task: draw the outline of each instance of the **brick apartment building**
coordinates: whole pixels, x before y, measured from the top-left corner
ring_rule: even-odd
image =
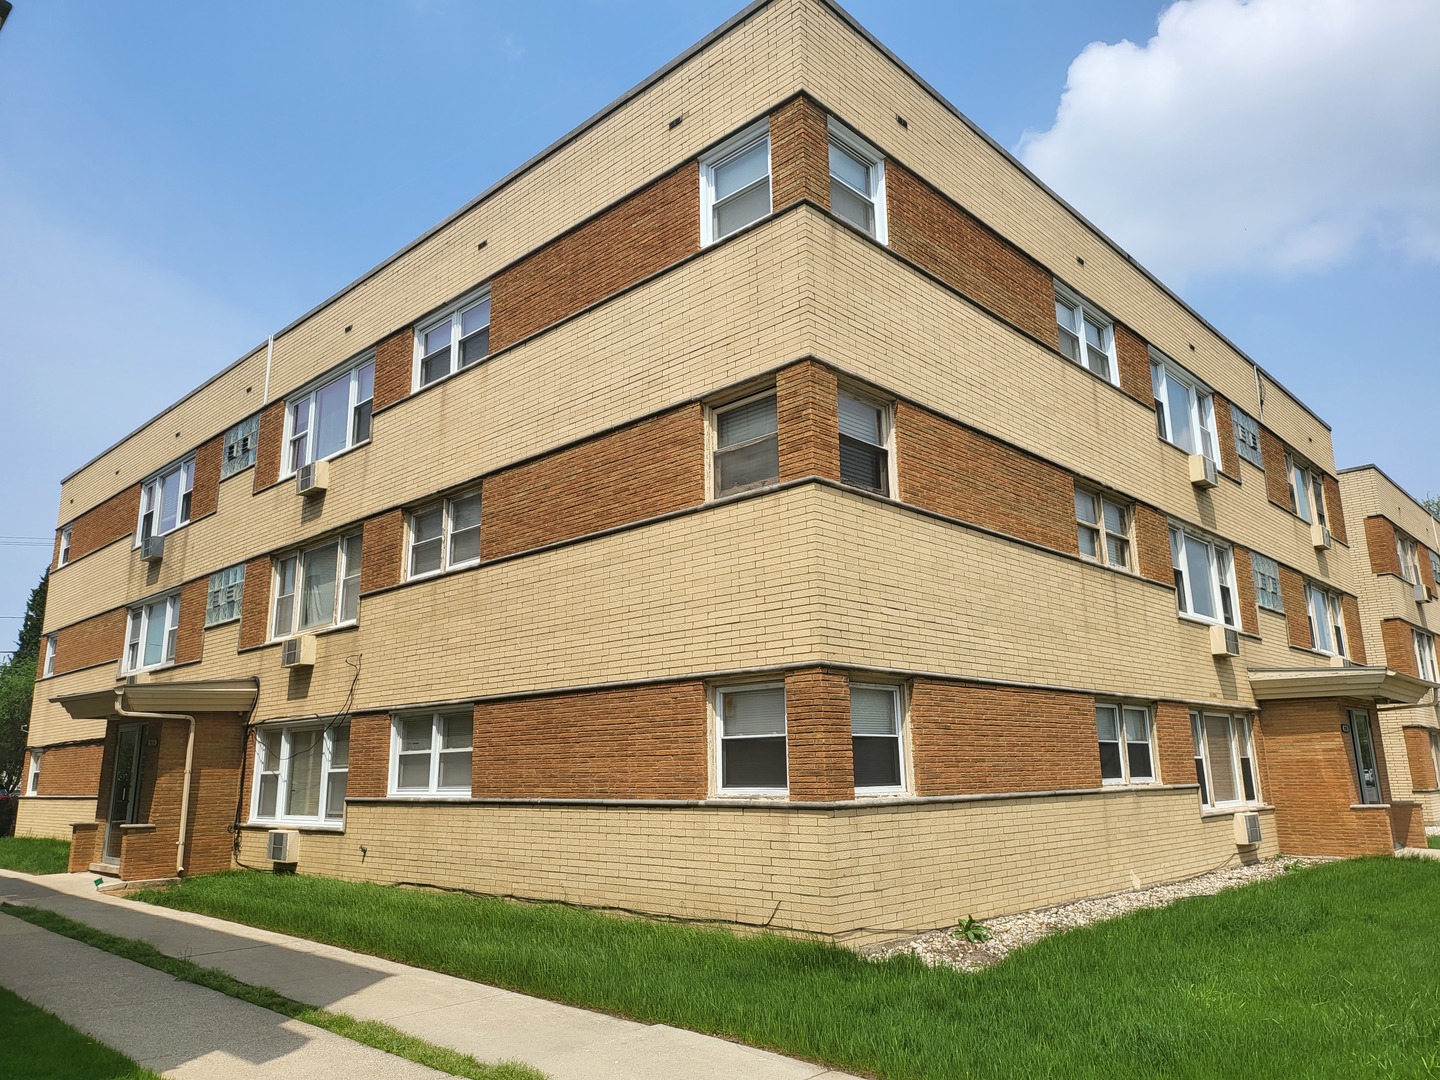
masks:
[[[74,836],[73,866],[137,881],[269,862],[271,831],[295,833],[286,858],[307,874],[416,882],[856,936],[1014,910],[1161,881],[1280,851],[1351,854],[1423,842],[1423,819],[1377,707],[1422,700],[1433,673],[1407,668],[1361,620],[1364,538],[1343,509],[1328,425],[994,144],[829,0],[762,0],[417,240],[64,480],[20,832]],[[1237,818],[1260,835],[1237,845]]]

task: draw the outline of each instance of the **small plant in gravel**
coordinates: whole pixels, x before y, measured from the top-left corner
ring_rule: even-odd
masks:
[[[979,944],[989,940],[991,936],[990,930],[982,923],[967,915],[951,932],[956,939],[966,941],[973,944]]]

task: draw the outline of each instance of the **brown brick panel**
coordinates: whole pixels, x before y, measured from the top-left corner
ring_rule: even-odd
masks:
[[[1113,328],[1119,383],[1122,390],[1149,408],[1154,410],[1154,397],[1150,358],[1147,342],[1124,324],[1116,323]]]
[[[271,402],[261,410],[257,435],[256,460],[254,475],[254,490],[259,491],[277,482],[280,474],[283,454],[285,403],[283,399]]]
[[[1136,503],[1133,508],[1133,513],[1137,568],[1140,575],[1148,579],[1174,586],[1173,563],[1170,548],[1168,520],[1165,515],[1147,505]]]
[[[1349,658],[1362,665],[1367,663],[1367,655],[1363,627],[1357,598],[1348,594],[1341,594],[1341,605]]]
[[[896,414],[896,454],[901,498],[914,505],[1062,551],[1079,553],[1074,520],[1074,479],[1068,472],[906,401],[898,403]]]
[[[63,529],[57,528],[55,531],[54,540],[52,546],[52,557],[50,565],[51,570],[57,569],[58,563],[61,537]]]
[[[1337,478],[1325,473],[1322,477],[1322,485],[1327,511],[1327,522],[1333,538],[1343,543],[1348,543],[1340,486]]]
[[[808,97],[800,96],[775,109],[770,116],[770,131],[773,210],[777,211],[797,201],[808,199],[829,210],[829,139],[827,114]]]
[[[1154,709],[1154,750],[1160,771],[1159,780],[1167,784],[1187,784],[1196,782],[1194,763],[1194,743],[1189,708],[1184,704],[1172,702],[1159,702]]]
[[[269,639],[269,613],[272,570],[271,560],[267,555],[246,562],[244,575],[245,585],[242,596],[239,636],[239,647],[246,648],[261,645]]]
[[[834,480],[840,480],[838,409],[838,380],[833,370],[808,360],[779,372],[776,379],[780,477],[783,482],[806,476],[820,476]]]
[[[1304,579],[1295,571],[1283,565],[1279,565],[1279,572],[1282,600],[1284,606],[1287,625],[1287,638],[1290,645],[1307,649],[1313,647],[1310,630],[1308,612],[1306,601]]]
[[[1019,688],[1000,688],[917,679],[912,690],[911,717],[916,795],[920,796],[1096,788],[1102,785],[1093,699],[1089,695]]]
[[[1391,801],[1389,814],[1393,836],[1397,845],[1424,850],[1428,843],[1424,810],[1420,802],[1404,801]]]
[[[119,660],[123,651],[128,614],[126,609],[122,608],[103,613],[55,632],[56,646],[54,669],[56,675],[103,663]]]
[[[849,678],[823,668],[793,672],[786,678],[785,693],[789,794],[791,800],[834,801],[854,798],[854,775],[849,698]]]
[[[1380,516],[1371,516],[1366,518],[1364,524],[1371,568],[1374,574],[1391,574],[1401,577],[1401,570],[1396,543],[1395,528],[1389,520]]]
[[[554,240],[498,273],[492,282],[491,349],[501,349],[623,289],[699,250],[698,162],[692,161],[630,196],[597,217]]]
[[[486,558],[494,558],[698,504],[705,500],[705,440],[703,414],[699,405],[689,405],[486,478],[483,490],[482,552]]]
[[[45,796],[93,795],[98,788],[103,746],[102,742],[97,742],[40,749],[43,753],[37,794]],[[28,783],[31,750],[25,755],[22,784]]]
[[[1259,438],[1266,482],[1267,497],[1273,502],[1293,512],[1295,508],[1291,500],[1288,477],[1285,469],[1286,453],[1285,443],[1269,429],[1261,425],[1259,429]]]
[[[223,450],[224,435],[217,435],[200,446],[196,451],[192,490],[191,520],[196,520],[215,512],[217,508]]]
[[[137,483],[77,517],[71,524],[71,543],[69,557],[71,562],[80,557],[123,537],[133,536],[136,532],[140,505],[141,487]]]
[[[481,704],[475,707],[473,778],[474,797],[537,798],[703,798],[707,792],[708,755],[706,694],[703,683],[691,682],[662,686],[586,692]]]
[[[376,347],[375,370],[373,393],[373,410],[377,411],[396,403],[409,395],[413,381],[414,353],[414,328],[407,326],[379,342]]]
[[[388,791],[391,738],[391,717],[386,713],[352,715],[350,727],[349,768],[347,780],[347,795],[353,797],[384,797]]]
[[[1238,592],[1239,612],[1242,628],[1246,633],[1259,634],[1258,615],[1258,603],[1255,586],[1253,568],[1248,550],[1237,545],[1233,547],[1234,567]]]
[[[1058,348],[1053,277],[1047,270],[983,226],[979,221],[903,167],[892,161],[886,164],[886,178],[889,242],[892,249],[972,299],[1043,341]]]
[[[361,594],[397,584],[402,580],[404,571],[405,516],[402,510],[396,509],[367,519],[363,524],[362,545]]]
[[[180,592],[175,662],[180,663],[200,660],[202,655],[204,622],[208,593],[208,578],[203,578],[184,584]]]
[[[1389,668],[1404,674],[1419,677],[1418,668],[1414,652],[1413,631],[1412,625],[1402,619],[1381,619],[1381,631],[1385,652],[1386,663]]]
[[[1412,788],[1417,791],[1432,791],[1440,787],[1440,781],[1437,781],[1431,739],[1431,729],[1419,727],[1405,727],[1403,731],[1412,784]]]
[[[1241,475],[1236,447],[1233,420],[1229,401],[1218,394],[1213,394],[1212,405],[1215,422],[1216,434],[1220,456],[1220,467],[1222,472],[1238,479]]]
[[[91,862],[98,861],[100,853],[97,848],[99,821],[72,824],[72,837],[67,869],[70,873],[87,872]]]

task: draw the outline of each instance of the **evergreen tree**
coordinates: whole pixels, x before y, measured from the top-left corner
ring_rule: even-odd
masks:
[[[19,786],[37,669],[48,580],[48,568],[37,585],[30,593],[14,653],[0,664],[0,789],[15,790]]]

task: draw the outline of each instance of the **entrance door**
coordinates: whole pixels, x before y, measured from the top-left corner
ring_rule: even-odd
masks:
[[[1369,714],[1365,712],[1351,710],[1349,714],[1352,739],[1358,773],[1361,802],[1365,804],[1377,804],[1382,802],[1382,798],[1378,775],[1378,768]]]
[[[123,725],[118,730],[114,773],[112,779],[110,802],[102,858],[102,862],[111,865],[118,865],[120,856],[120,825],[135,823],[138,804],[143,726],[139,725]]]

